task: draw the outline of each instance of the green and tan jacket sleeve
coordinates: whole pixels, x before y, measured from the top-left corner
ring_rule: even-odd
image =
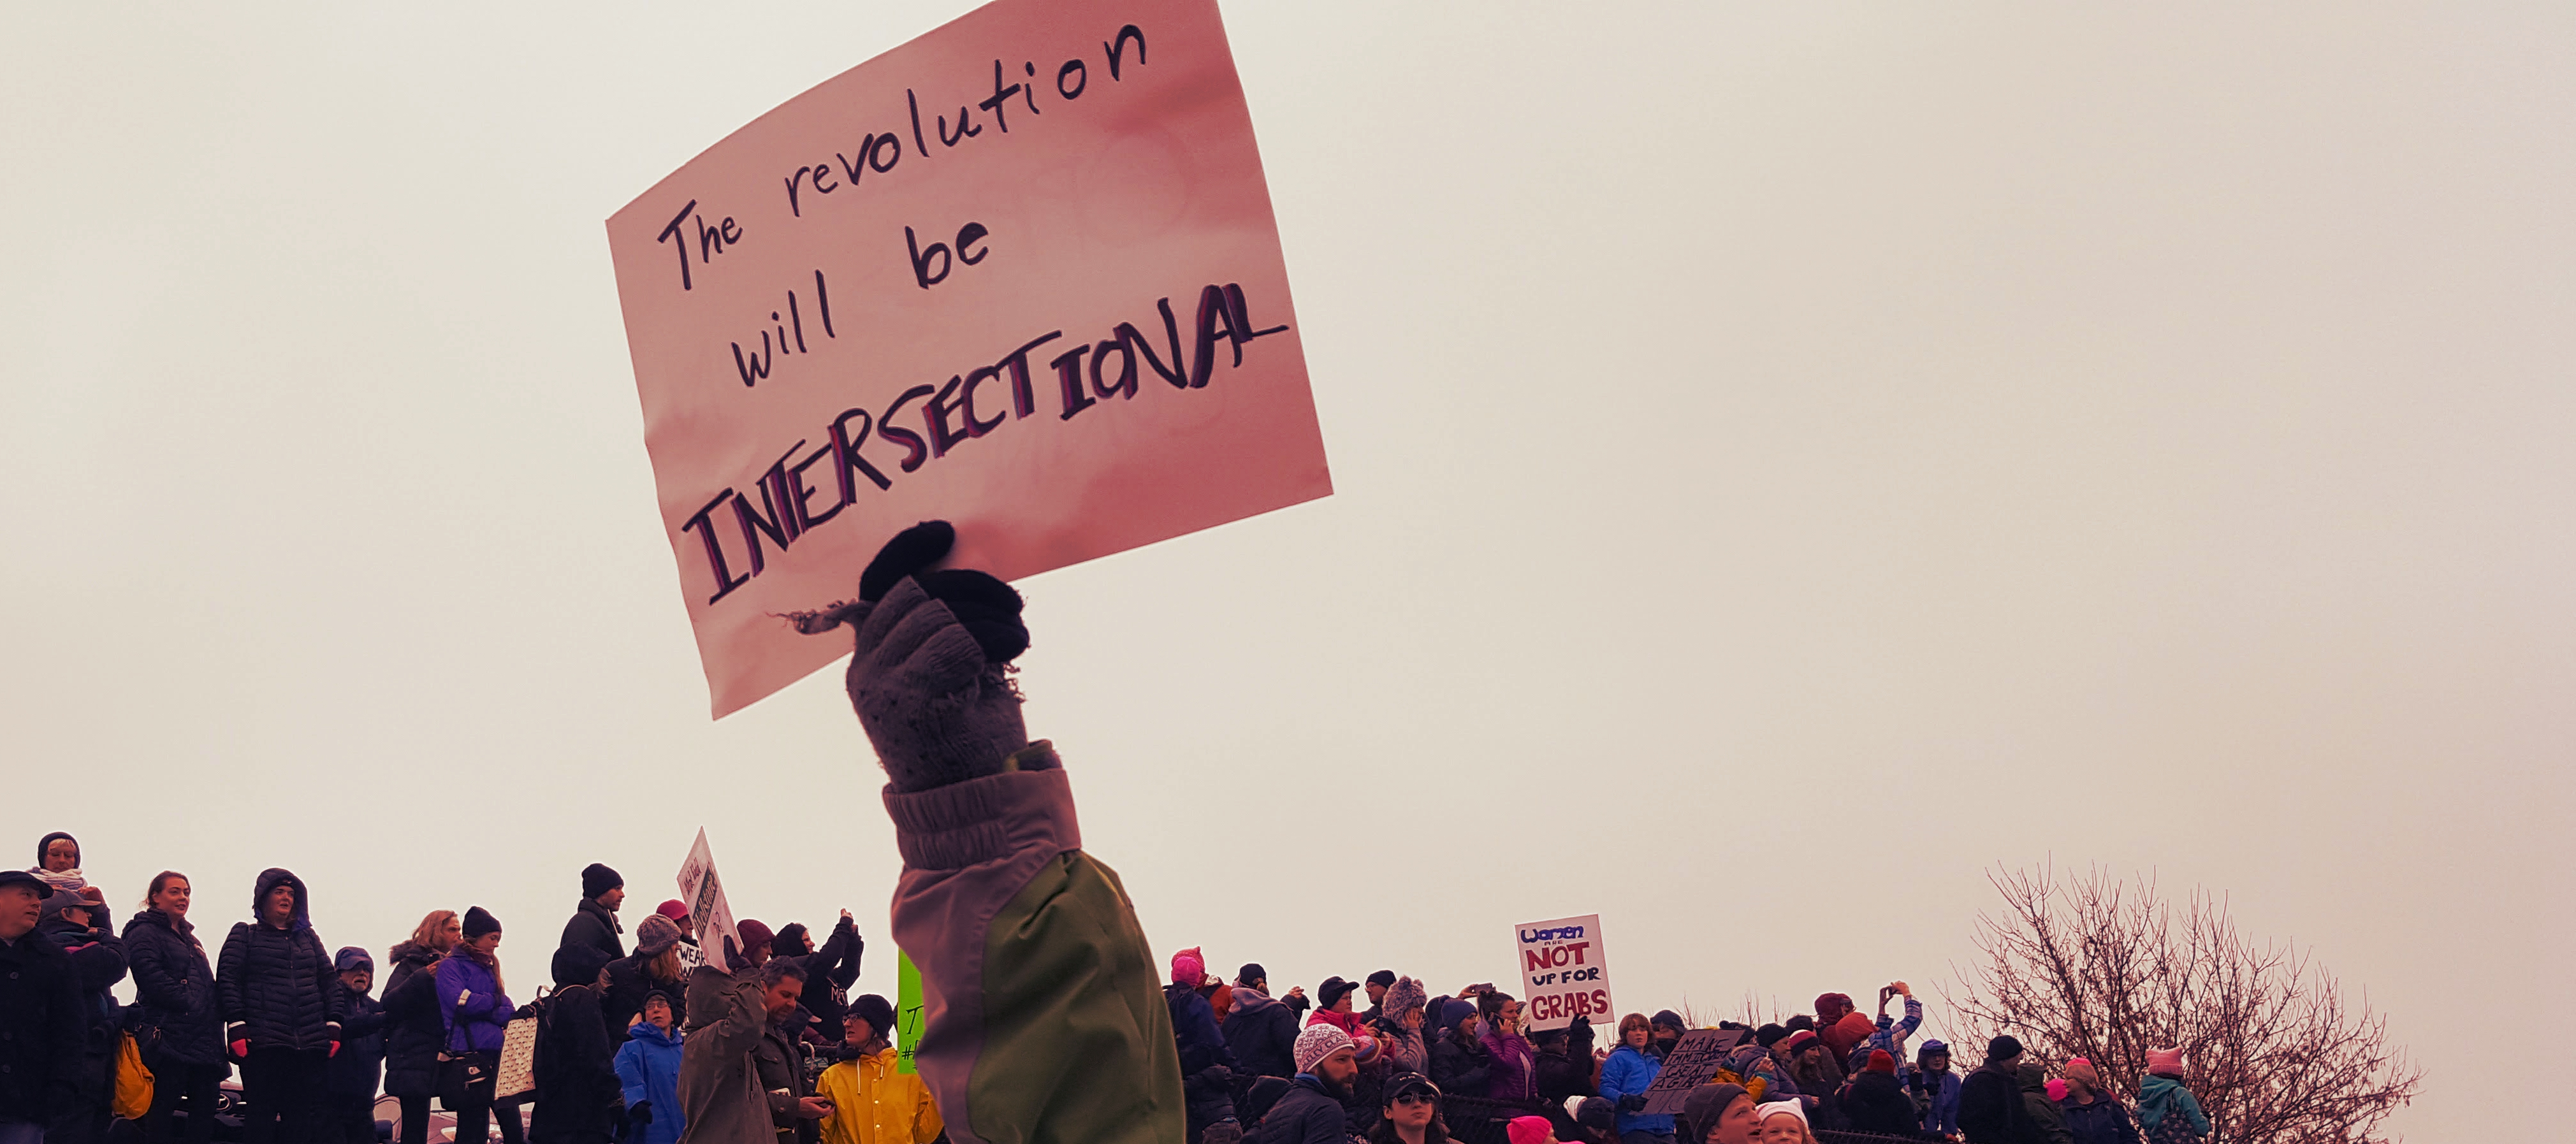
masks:
[[[1043,741],[1014,756],[1006,772],[921,792],[884,794],[905,863],[893,908],[893,935],[920,968],[927,1019],[915,1060],[957,1144],[1048,1144],[1059,1141],[1185,1144],[1184,1105],[1173,1033],[1149,948],[1117,874],[1082,851],[1068,777]]]

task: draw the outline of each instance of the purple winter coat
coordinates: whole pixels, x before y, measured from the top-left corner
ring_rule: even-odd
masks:
[[[489,970],[461,955],[442,958],[436,971],[437,998],[446,1030],[446,1049],[451,1052],[498,1052],[503,1046],[505,1030],[516,1009]]]
[[[1534,1076],[1535,1050],[1529,1041],[1519,1034],[1501,1035],[1490,1024],[1480,1035],[1480,1041],[1491,1057],[1487,1097],[1500,1100],[1537,1100]]]

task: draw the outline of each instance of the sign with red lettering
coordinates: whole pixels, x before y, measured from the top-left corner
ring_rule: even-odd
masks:
[[[1273,215],[1244,97],[1215,0],[998,0],[812,88],[723,139],[614,215],[606,224],[664,524],[718,718],[848,654],[848,637],[802,637],[780,616],[854,597],[859,572],[886,538],[924,518],[954,521],[960,540],[950,562],[1016,579],[1328,495],[1331,488]]]
[[[1607,967],[1598,914],[1521,925],[1516,928],[1517,949],[1525,988],[1525,1024],[1531,1032],[1565,1028],[1578,1016],[1588,1016],[1595,1026],[1613,1026]]]

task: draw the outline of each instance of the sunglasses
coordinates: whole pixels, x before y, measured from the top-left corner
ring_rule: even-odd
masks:
[[[1436,1103],[1437,1098],[1433,1094],[1417,1090],[1399,1094],[1392,1099],[1393,1103],[1400,1105],[1423,1105]]]

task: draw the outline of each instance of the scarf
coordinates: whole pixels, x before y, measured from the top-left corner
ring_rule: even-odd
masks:
[[[87,884],[82,872],[77,868],[57,873],[38,867],[29,871],[58,892],[76,892],[86,888]]]

